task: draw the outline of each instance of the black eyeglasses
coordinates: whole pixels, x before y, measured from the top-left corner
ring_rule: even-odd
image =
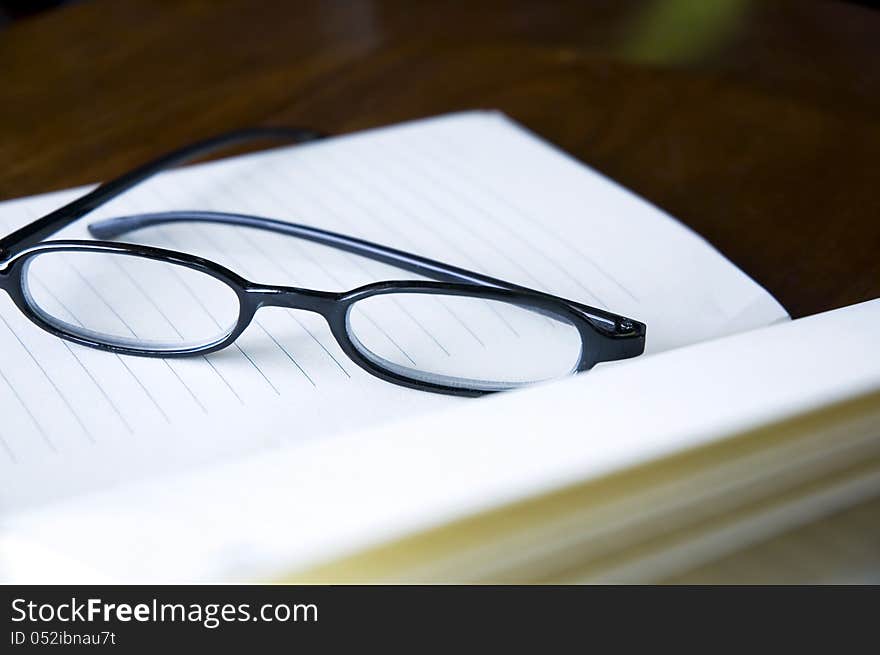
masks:
[[[207,211],[180,211],[132,215],[100,221],[88,227],[95,240],[43,240],[158,172],[231,145],[267,137],[300,143],[322,138],[318,132],[292,128],[256,128],[229,133],[176,150],[105,184],[0,240],[0,285],[29,319],[47,332],[78,344],[123,354],[153,357],[177,357],[208,354],[231,345],[248,326],[259,308],[268,306],[310,311],[322,315],[343,352],[360,367],[383,380],[415,389],[465,396],[476,396],[587,370],[597,363],[638,356],[644,351],[646,326],[638,321],[406,252],[329,231],[256,216]],[[182,222],[210,223],[249,227],[307,240],[381,262],[434,280],[378,282],[340,293],[259,284],[245,279],[217,263],[190,254],[147,246],[108,241],[142,228]]]

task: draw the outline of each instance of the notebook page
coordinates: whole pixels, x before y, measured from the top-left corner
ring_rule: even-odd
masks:
[[[871,347],[880,323],[880,299],[794,321],[595,370],[595,375],[584,375],[455,407],[428,423],[417,418],[383,427],[226,462],[206,470],[75,499],[0,521],[0,574],[22,581],[57,580],[45,567],[59,555],[66,562],[58,574],[71,581],[95,580],[95,570],[114,581],[165,582],[273,579],[423,531],[669,457],[849,399],[872,394],[871,403],[851,420],[877,416],[880,387],[880,351]],[[686,505],[702,496],[717,505],[715,489],[684,485]],[[821,437],[830,452],[840,444],[834,430]],[[862,498],[880,493],[880,480],[874,475]],[[636,513],[650,516],[656,507],[652,498],[636,508]],[[876,454],[877,432],[853,436],[858,440],[872,438]],[[798,450],[792,447],[792,463],[799,463]],[[849,337],[824,347],[843,332]],[[59,546],[57,534],[72,535]],[[819,435],[806,435],[817,445]],[[648,489],[657,488],[648,475]]]
[[[647,352],[657,352],[788,318],[777,302],[696,235],[666,215],[495,113],[453,115],[205,164],[163,174],[119,198],[60,234],[60,238],[86,238],[88,221],[140,212],[191,209],[235,211],[304,223],[368,239],[625,314],[649,324]],[[83,491],[257,450],[290,445],[471,402],[404,389],[368,376],[342,354],[320,317],[302,312],[266,308],[232,348],[206,357],[165,360],[118,356],[66,343],[35,328],[4,295],[0,300],[0,480],[0,506],[5,512]],[[210,258],[257,282],[342,291],[377,280],[414,279],[413,275],[357,257],[277,235],[240,228],[185,224],[146,229],[125,239],[190,252]],[[499,322],[482,336],[441,310],[413,322],[446,356],[465,357],[504,329]],[[0,230],[11,231],[84,192],[80,189],[0,203]],[[153,301],[164,303],[162,314],[186,316],[182,291],[170,281],[161,298],[144,297],[144,321]],[[93,311],[112,311],[102,295],[140,294],[137,282],[119,279],[97,293]]]
[[[880,584],[880,523],[876,520],[880,513],[880,498],[875,498],[751,546],[745,549],[665,578],[663,583],[680,584]]]

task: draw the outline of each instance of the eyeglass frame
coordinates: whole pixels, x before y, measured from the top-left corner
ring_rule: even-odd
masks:
[[[382,380],[413,389],[451,395],[477,397],[500,390],[437,383],[400,374],[371,360],[356,346],[348,326],[349,312],[356,302],[378,295],[397,293],[460,296],[499,301],[562,319],[577,328],[581,341],[581,354],[571,373],[586,371],[598,363],[639,356],[645,349],[646,324],[610,312],[386,246],[318,228],[263,217],[223,212],[191,211],[156,212],[108,219],[89,225],[89,232],[99,240],[43,240],[157,173],[230,146],[268,138],[303,143],[323,138],[322,134],[303,128],[251,128],[224,134],[180,148],[101,185],[90,192],[0,239],[0,289],[6,291],[20,311],[33,323],[54,336],[100,350],[135,356],[170,358],[210,354],[232,345],[250,324],[259,308],[272,306],[315,312],[323,317],[344,354],[364,370]],[[49,252],[89,252],[131,256],[182,266],[205,274],[231,287],[239,300],[238,322],[225,337],[201,346],[169,350],[129,348],[61,329],[41,316],[36,306],[29,301],[25,277],[28,264],[35,256]],[[304,239],[378,261],[435,280],[431,281],[384,281],[364,285],[348,291],[330,292],[285,286],[263,285],[248,280],[218,263],[185,252],[108,240],[141,228],[176,222],[207,222],[255,228]]]

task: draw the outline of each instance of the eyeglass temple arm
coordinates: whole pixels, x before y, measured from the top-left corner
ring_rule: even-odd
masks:
[[[112,239],[142,228],[164,224],[179,222],[215,223],[261,229],[314,242],[361,256],[440,281],[466,283],[545,295],[561,301],[583,314],[604,333],[620,338],[645,336],[645,326],[637,321],[599,309],[533,290],[495,278],[361,239],[304,225],[256,216],[232,213],[205,211],[173,211],[132,215],[104,220],[89,225],[89,232],[97,239]]]
[[[315,140],[324,137],[321,133],[306,128],[260,127],[239,130],[219,135],[184,147],[157,158],[117,178],[102,184],[90,192],[0,239],[0,257],[11,249],[31,246],[43,240],[117,196],[148,178],[166,169],[183,164],[221,149],[251,141],[271,139],[299,143]]]

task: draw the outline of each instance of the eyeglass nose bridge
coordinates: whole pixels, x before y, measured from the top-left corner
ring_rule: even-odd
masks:
[[[246,288],[245,292],[251,301],[252,306],[256,309],[263,307],[278,307],[315,312],[327,316],[338,305],[339,293],[288,287],[268,287],[262,286]]]

